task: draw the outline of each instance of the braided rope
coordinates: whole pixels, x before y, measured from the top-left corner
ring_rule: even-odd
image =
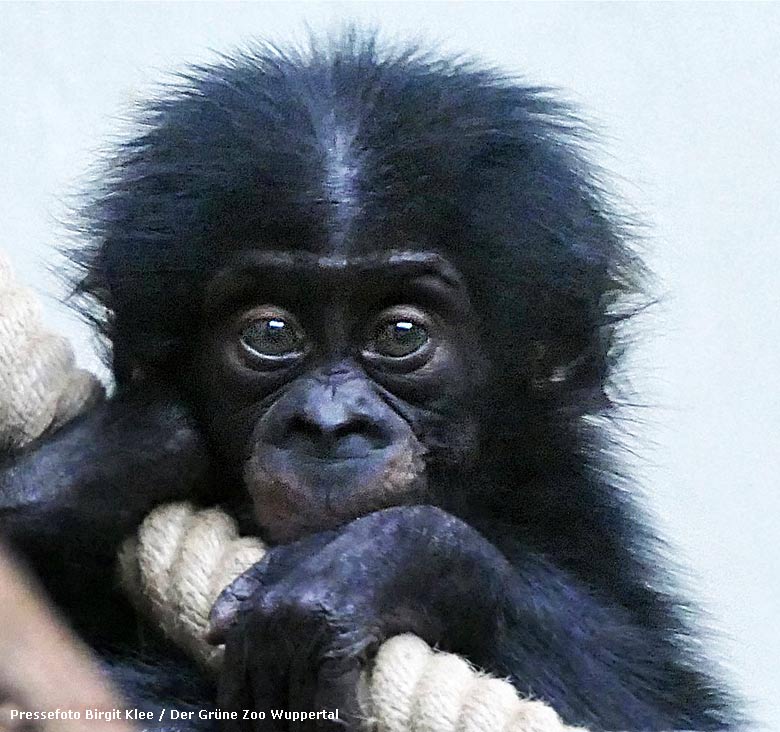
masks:
[[[91,373],[76,367],[73,352],[69,343],[66,339],[47,330],[43,323],[41,304],[33,292],[17,283],[13,277],[10,265],[0,251],[0,450],[18,449],[32,441],[48,430],[57,428],[102,396],[103,390],[98,381]]]
[[[157,620],[170,638],[211,669],[219,669],[223,650],[205,642],[209,612],[220,591],[264,556],[265,546],[253,537],[239,537],[235,520],[217,508],[198,510],[188,503],[174,503],[157,508],[146,518],[135,537],[125,544],[120,554],[120,576],[123,588],[141,610]],[[435,651],[415,635],[398,635],[384,643],[363,679],[359,696],[369,730],[382,732],[572,732],[546,704],[520,698],[511,683],[479,672],[457,655]]]

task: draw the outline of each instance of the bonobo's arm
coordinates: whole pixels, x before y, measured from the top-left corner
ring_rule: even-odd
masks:
[[[625,612],[599,601],[575,580],[533,553],[513,565],[486,539],[467,524],[435,507],[415,506],[383,510],[358,519],[340,529],[272,549],[264,560],[233,583],[219,598],[212,614],[214,640],[227,639],[219,702],[221,708],[317,710],[339,708],[342,721],[355,714],[355,692],[361,667],[385,638],[403,632],[413,632],[444,649],[460,653],[484,669],[511,679],[520,692],[546,700],[569,722],[599,729],[708,729],[718,726],[705,714],[706,694],[690,685],[664,641],[632,623]],[[274,722],[254,722],[256,730],[275,730]],[[235,729],[246,729],[247,722],[236,722]],[[331,729],[325,721],[317,729]]]
[[[145,386],[143,392],[122,394],[102,404],[50,435],[0,462],[0,534],[46,576],[56,567],[60,584],[110,572],[119,544],[157,503],[192,495],[205,483],[208,469],[206,449],[188,413],[166,392]]]

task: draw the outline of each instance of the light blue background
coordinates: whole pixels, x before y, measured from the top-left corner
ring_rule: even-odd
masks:
[[[209,49],[227,50],[256,35],[285,40],[350,19],[373,22],[390,36],[438,39],[442,47],[475,53],[533,81],[563,87],[605,134],[598,158],[614,175],[613,184],[649,225],[643,245],[664,301],[644,323],[630,371],[644,405],[628,428],[637,434],[636,472],[676,559],[692,569],[690,581],[722,634],[717,647],[741,689],[754,701],[754,716],[780,731],[780,634],[778,630],[780,423],[780,10],[779,4],[519,4],[513,3],[209,4],[1,4],[0,11],[0,246],[9,252],[19,274],[45,295],[51,324],[74,337],[83,362],[96,368],[87,333],[55,301],[60,291],[45,270],[52,260],[49,247],[61,240],[65,198],[86,175],[96,153],[121,129],[120,114],[166,72],[183,62],[209,58]]]

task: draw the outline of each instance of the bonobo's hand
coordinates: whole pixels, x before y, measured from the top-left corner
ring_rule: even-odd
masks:
[[[186,408],[172,397],[172,390],[145,384],[99,405],[53,434],[44,437],[0,464],[0,532],[25,552],[39,546],[49,552],[65,545],[78,545],[80,551],[111,557],[124,536],[135,528],[149,511],[159,503],[192,495],[202,487],[207,479],[208,463],[205,444]]]
[[[271,719],[270,709],[297,711],[339,710],[340,723],[322,720],[301,725],[307,729],[355,729],[357,682],[362,667],[383,640],[400,632],[412,632],[447,649],[462,653],[478,664],[501,633],[497,624],[512,569],[502,555],[474,529],[438,508],[423,506],[389,508],[360,518],[339,529],[271,549],[264,559],[235,581],[219,597],[212,612],[212,641],[227,642],[218,702],[222,709],[265,711],[265,720],[230,722],[230,729],[284,730],[290,723]]]

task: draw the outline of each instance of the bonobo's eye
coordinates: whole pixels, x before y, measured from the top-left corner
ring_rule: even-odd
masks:
[[[421,310],[408,306],[399,306],[384,311],[373,323],[369,331],[367,342],[364,348],[364,355],[369,357],[414,362],[413,366],[422,365],[432,350],[431,325],[429,318]]]
[[[379,325],[373,341],[374,350],[381,355],[397,358],[410,355],[422,347],[428,340],[427,332],[424,327],[412,321],[391,319]]]
[[[281,364],[301,356],[307,349],[307,340],[305,334],[295,318],[287,311],[279,307],[266,305],[244,314],[241,319],[240,344],[246,356],[251,359],[261,361],[265,365]]]

